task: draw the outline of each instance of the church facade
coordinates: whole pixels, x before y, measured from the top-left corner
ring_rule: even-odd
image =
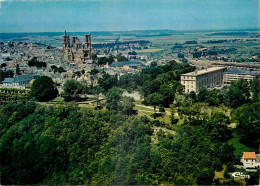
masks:
[[[77,36],[72,36],[71,45],[70,42],[70,36],[65,32],[63,36],[63,54],[64,60],[68,61],[72,61],[78,64],[90,64],[92,63],[91,56],[94,52],[93,48],[91,46],[91,39],[90,34],[85,34],[85,42],[83,47],[83,45]]]

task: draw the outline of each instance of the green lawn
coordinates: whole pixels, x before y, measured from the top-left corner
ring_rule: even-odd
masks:
[[[226,165],[225,166],[224,164],[223,169],[222,171],[215,171],[215,178],[224,178],[224,172]]]
[[[135,100],[135,104],[142,105],[142,106],[135,106],[134,108],[135,110],[141,110],[141,112],[139,111],[138,114],[139,115],[144,116],[142,115],[147,115],[151,117],[154,112],[154,108],[152,106],[148,106],[149,107],[148,109],[147,106],[141,103],[143,102],[140,100]],[[155,118],[158,120],[166,123],[170,123],[170,115],[165,114],[161,117]],[[178,125],[182,125],[184,123],[184,119],[180,119],[180,117],[179,116],[175,116],[174,115],[175,119],[179,119],[178,123],[176,124]],[[170,113],[171,111],[171,109],[169,108],[165,108],[165,112],[166,111]],[[155,111],[158,113],[161,113],[157,110]],[[175,114],[177,109],[178,108],[175,108]],[[156,107],[156,109],[160,108],[158,107]],[[145,106],[147,107],[141,107],[144,106]]]
[[[54,99],[49,102],[50,103],[57,103],[64,102],[64,98],[62,97],[58,97]]]

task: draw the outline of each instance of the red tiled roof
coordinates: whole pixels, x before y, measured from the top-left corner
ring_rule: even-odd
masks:
[[[243,152],[244,159],[256,159],[256,157],[255,152]]]

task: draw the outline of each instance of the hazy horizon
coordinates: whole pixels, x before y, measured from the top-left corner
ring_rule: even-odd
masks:
[[[211,30],[228,30],[259,29],[259,0],[220,0],[216,1],[208,0],[125,0],[55,0],[0,0],[0,33],[24,33],[47,32],[61,32],[65,30],[69,32],[88,32],[117,31],[131,31],[154,30],[196,31]]]
[[[110,30],[90,31],[71,31],[65,29],[65,30],[57,31],[35,31],[29,32],[31,31],[25,32],[0,32],[0,34],[28,34],[33,33],[31,34],[44,33],[64,33],[64,31],[66,30],[66,32],[69,33],[90,33],[109,32],[143,32],[162,31],[166,31],[180,33],[184,33],[209,32],[245,32],[256,31],[260,31],[259,28],[254,28],[236,29],[230,29],[226,28],[228,29],[210,29],[196,30],[198,29],[191,30],[193,29],[187,30],[178,30],[164,29],[160,29],[142,30],[143,29],[137,30],[128,30],[124,31],[116,30]]]

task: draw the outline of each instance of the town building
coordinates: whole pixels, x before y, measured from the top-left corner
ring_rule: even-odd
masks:
[[[21,75],[14,78],[5,78],[3,82],[2,88],[19,88],[23,89],[29,86],[29,85],[31,81],[31,80],[35,79],[40,76],[39,75],[27,74],[25,75]]]
[[[241,158],[241,163],[243,164],[243,168],[247,170],[259,168],[260,167],[259,156],[260,155],[256,155],[255,152],[243,152],[243,154]]]
[[[232,81],[240,79],[244,79],[248,81],[249,82],[254,79],[259,79],[260,77],[260,71],[252,71],[237,69],[229,69],[225,70],[223,78],[223,84],[225,85],[229,85],[231,82]]]
[[[94,52],[93,48],[91,46],[91,39],[90,34],[85,34],[85,42],[84,47],[77,36],[72,36],[72,42],[70,45],[70,37],[71,36],[67,35],[66,30],[63,36],[63,54],[64,60],[68,61],[72,61],[77,63],[78,64],[88,64],[92,63],[91,56]]]
[[[223,67],[209,67],[211,68],[207,68],[184,74],[181,74],[181,84],[184,85],[185,89],[185,93],[188,93],[192,91],[198,93],[199,91],[202,87],[211,88],[218,86],[221,86],[223,81],[223,76],[224,70],[227,68]]]

